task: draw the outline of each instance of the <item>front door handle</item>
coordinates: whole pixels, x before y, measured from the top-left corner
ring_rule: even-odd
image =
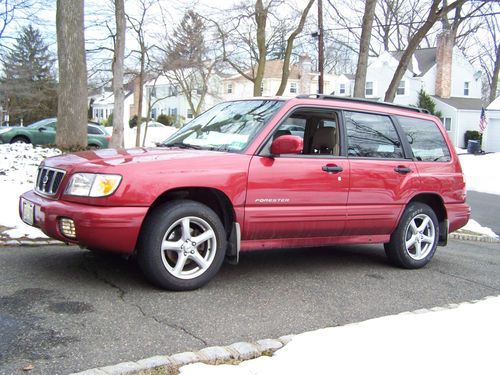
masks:
[[[334,164],[328,164],[322,167],[323,172],[324,171],[330,173],[338,173],[343,171],[343,168]]]
[[[394,171],[401,174],[406,174],[411,172],[413,171],[409,168],[404,166],[399,166],[395,168],[394,167]]]

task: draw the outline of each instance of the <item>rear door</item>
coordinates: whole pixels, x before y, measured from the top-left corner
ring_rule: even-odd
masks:
[[[411,156],[405,157],[400,135],[392,119],[388,115],[348,111],[344,111],[344,121],[346,130],[349,162],[350,166],[350,191],[347,206],[347,220],[344,235],[386,235],[392,233],[396,226],[399,216],[410,198],[419,188],[419,177],[414,163]]]
[[[349,164],[346,158],[338,156],[338,136],[340,112],[329,110],[316,110],[300,109],[288,117],[275,131],[260,154],[253,157],[249,168],[247,197],[245,211],[245,224],[241,239],[248,240],[279,239],[287,238],[304,239],[305,243],[312,238],[322,238],[323,245],[331,241],[327,239],[342,234],[345,225],[346,207],[349,184]],[[272,139],[282,135],[295,135],[304,138],[305,149],[300,155],[289,155],[271,156],[268,151]],[[332,134],[332,143],[321,153],[311,145],[313,133],[319,129],[324,133]]]

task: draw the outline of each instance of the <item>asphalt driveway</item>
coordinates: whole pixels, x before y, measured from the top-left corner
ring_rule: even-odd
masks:
[[[0,375],[22,373],[19,369],[29,364],[35,365],[30,374],[63,374],[160,354],[168,354],[215,345],[224,345],[239,341],[252,341],[349,323],[400,312],[472,300],[500,294],[500,244],[450,241],[450,246],[440,249],[431,263],[422,270],[410,271],[394,268],[388,264],[381,246],[347,246],[325,249],[259,252],[242,255],[239,266],[225,265],[218,276],[207,287],[193,292],[175,293],[159,290],[146,283],[134,262],[112,257],[99,257],[76,247],[0,248]]]
[[[495,233],[500,235],[500,195],[489,194],[472,191],[467,191],[467,201],[471,207],[472,212],[471,217],[483,226],[491,228]]]

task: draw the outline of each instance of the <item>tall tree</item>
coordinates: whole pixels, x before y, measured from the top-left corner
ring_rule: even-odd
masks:
[[[54,68],[55,59],[48,50],[48,45],[44,42],[40,32],[30,25],[23,28],[12,49],[0,58],[4,67],[3,75],[0,79],[0,96],[9,114],[11,123],[23,123],[28,124],[43,118],[55,116],[57,112],[57,84],[55,79]]]
[[[124,90],[123,86],[124,74],[124,64],[125,42],[126,22],[124,0],[115,0],[115,14],[116,32],[114,40],[114,56],[112,65],[113,75],[113,82],[112,80],[114,99],[113,124],[113,132],[110,146],[112,147],[119,148],[124,146]]]
[[[87,77],[84,36],[84,0],[57,0],[56,22],[59,75],[58,122],[56,136],[56,145],[62,149],[87,147]]]
[[[354,87],[352,96],[364,98],[365,94],[365,87],[368,62],[368,58],[371,34],[377,0],[367,0],[365,4],[365,10],[362,23],[362,30],[360,44],[360,49],[359,53]]]
[[[272,57],[281,56],[289,62],[295,39],[302,30],[313,1],[309,0],[303,11],[294,12],[287,22],[282,22],[287,13],[282,9],[288,4],[283,0],[257,0],[252,4],[243,3],[222,14],[222,21],[212,20],[216,25],[220,39],[222,43],[223,57],[226,62],[243,77],[253,83],[253,96],[261,96],[261,89],[267,60]],[[284,65],[282,72],[282,82],[287,80],[289,71]],[[290,35],[286,40],[283,35]]]
[[[396,95],[396,91],[399,84],[411,61],[411,59],[415,51],[421,42],[435,23],[443,17],[449,12],[464,4],[466,0],[457,0],[441,7],[440,7],[442,0],[433,0],[425,21],[418,30],[411,38],[399,61],[398,67],[397,68],[386,92],[384,100],[387,102],[393,102]]]
[[[178,87],[187,100],[188,104],[193,115],[197,116],[203,108],[206,96],[209,90],[209,80],[212,74],[214,66],[217,60],[213,53],[211,57],[204,37],[207,33],[207,28],[203,19],[195,12],[189,9],[184,16],[181,22],[175,30],[172,39],[167,48],[167,57],[163,67],[164,73],[168,78],[174,87]]]

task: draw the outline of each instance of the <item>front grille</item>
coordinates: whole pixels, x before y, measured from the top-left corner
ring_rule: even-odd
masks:
[[[48,195],[55,195],[65,174],[65,171],[57,169],[46,167],[39,167],[38,172],[35,189],[38,192]]]

